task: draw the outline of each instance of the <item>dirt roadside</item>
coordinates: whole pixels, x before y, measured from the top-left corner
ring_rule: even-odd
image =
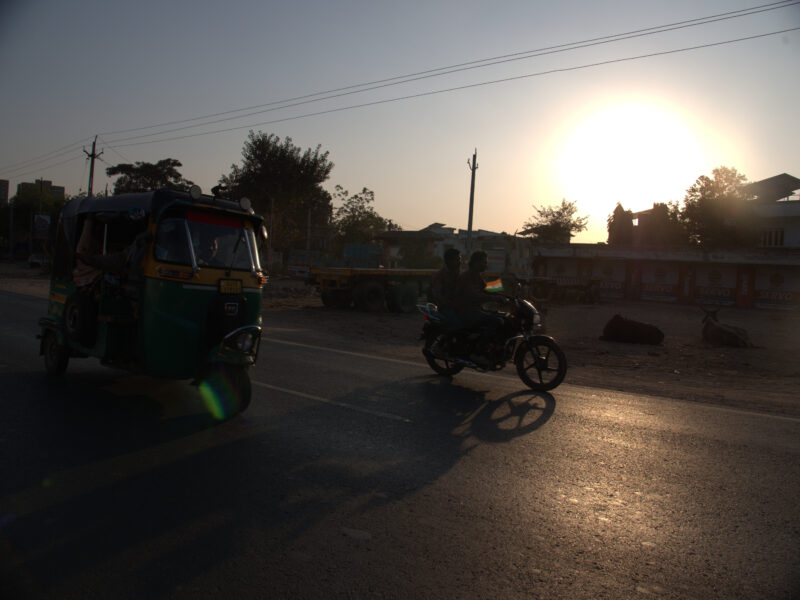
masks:
[[[800,364],[797,351],[800,344],[800,312],[723,308],[719,314],[720,321],[746,328],[756,348],[707,348],[701,340],[702,312],[699,307],[648,303],[591,304],[554,305],[546,307],[547,332],[558,340],[567,354],[569,365],[567,383],[702,402],[800,417]],[[296,281],[272,281],[265,290],[264,311],[265,334],[294,328],[319,330],[327,335],[354,341],[375,352],[421,358],[416,340],[422,323],[420,315],[368,314],[351,311],[325,309],[315,291]],[[606,322],[616,313],[625,317],[657,325],[665,334],[664,342],[658,346],[616,343],[599,340]],[[47,298],[48,279],[37,270],[0,262],[0,290]]]

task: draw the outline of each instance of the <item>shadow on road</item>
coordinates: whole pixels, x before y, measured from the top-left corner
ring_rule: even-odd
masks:
[[[428,376],[419,378],[422,393],[430,404],[429,408],[435,411],[437,406],[463,418],[457,429],[457,435],[463,438],[471,436],[476,440],[493,443],[502,443],[533,432],[545,425],[555,411],[555,399],[549,393],[539,393],[526,389],[495,398],[490,390],[478,390],[455,383],[449,378]]]
[[[362,520],[375,511],[386,509],[441,479],[479,442],[502,443],[534,432],[548,421],[556,406],[552,396],[519,391],[493,400],[489,391],[477,391],[439,378],[419,377],[357,389],[336,400],[353,405],[400,397],[413,423],[388,420],[328,404],[304,403],[278,413],[265,406],[267,417],[248,415],[220,424],[196,409],[182,412],[179,407],[199,402],[196,391],[184,383],[159,381],[106,372],[76,373],[57,384],[37,374],[0,373],[0,389],[7,390],[0,433],[2,488],[0,498],[0,589],[5,597],[83,597],[88,591],[100,597],[135,598],[170,596],[179,588],[191,596],[191,585],[216,569],[235,573],[250,586],[254,578],[272,590],[293,590],[313,559],[332,572],[356,568],[347,556]],[[342,557],[330,550],[342,546]]]

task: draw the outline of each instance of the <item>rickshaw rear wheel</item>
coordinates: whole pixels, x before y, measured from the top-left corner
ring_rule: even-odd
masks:
[[[64,373],[68,365],[69,357],[69,352],[66,347],[59,344],[56,333],[51,330],[47,330],[44,335],[42,345],[42,349],[44,356],[46,372],[51,376],[58,376]]]

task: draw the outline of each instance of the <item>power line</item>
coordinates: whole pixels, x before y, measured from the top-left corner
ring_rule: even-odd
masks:
[[[120,144],[116,147],[125,147],[172,141],[245,129],[339,112],[441,94],[542,76],[585,69],[638,60],[721,46],[744,41],[748,41],[800,30],[800,26],[787,29],[722,41],[622,58],[606,60],[577,66],[556,68],[544,71],[436,90],[369,102],[308,113],[240,126],[165,138]],[[148,137],[161,134],[149,134]]]
[[[545,71],[495,80],[335,108],[245,125],[159,139],[145,139],[194,128],[202,127],[310,103],[333,99],[386,87],[499,64],[604,44],[747,16],[800,4],[800,0],[785,0],[749,8],[688,20],[575,42],[476,60],[467,62],[325,91],[274,102],[154,125],[110,132],[103,135],[155,129],[174,124],[188,123],[265,107],[273,107],[266,109],[201,123],[112,140],[103,140],[107,147],[128,162],[132,162],[117,151],[116,148],[183,139],[232,131],[387,103],[516,80],[640,59],[749,40],[796,30],[792,29],[692,47]],[[0,170],[30,169],[36,164],[76,150],[76,143],[27,160],[12,164]],[[41,170],[62,164],[69,160],[36,168]],[[16,176],[21,177],[32,171]]]
[[[783,1],[657,26],[537,49],[470,61],[463,63],[357,84],[253,106],[229,110],[191,118],[164,122],[159,124],[106,132],[101,135],[114,135],[165,127],[239,113],[243,114],[193,125],[157,132],[112,140],[114,143],[219,123],[300,105],[326,100],[453,73],[582,48],[640,37],[737,18],[789,7],[800,3],[794,0]]]
[[[110,150],[116,154],[121,158],[128,163],[131,163],[135,162],[123,155],[114,148],[108,144],[108,142],[98,136],[98,139],[104,144],[108,145],[109,150]],[[105,162],[107,161],[102,161]]]
[[[76,147],[86,142],[87,139],[92,139],[84,137],[84,138],[61,148],[24,160],[1,167],[0,166],[0,171],[4,172],[30,168],[32,166],[38,162],[44,162],[69,152],[75,151]]]
[[[49,169],[74,161],[81,159],[77,156],[73,156],[69,158],[58,162],[36,167],[28,171],[12,175],[16,179],[21,179],[27,176],[32,175],[38,175],[43,171]]]

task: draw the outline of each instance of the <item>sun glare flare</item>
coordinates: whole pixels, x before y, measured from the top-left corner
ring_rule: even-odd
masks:
[[[605,228],[605,220],[619,201],[624,208],[636,211],[652,207],[653,203],[683,199],[685,192],[704,171],[706,160],[696,134],[679,113],[655,103],[637,102],[621,102],[606,105],[593,111],[579,120],[566,135],[557,154],[556,168],[562,197],[577,203],[582,214],[590,214],[590,229]],[[594,237],[606,239],[595,231]]]

